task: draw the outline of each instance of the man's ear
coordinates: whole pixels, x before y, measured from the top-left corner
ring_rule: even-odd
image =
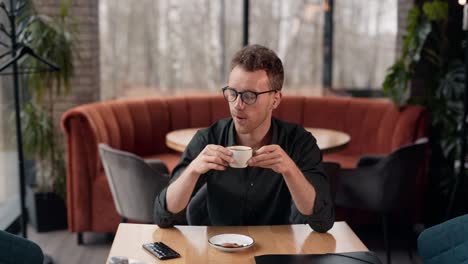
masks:
[[[272,110],[277,108],[279,106],[282,96],[282,95],[281,91],[279,91],[275,93],[274,100],[271,108]]]

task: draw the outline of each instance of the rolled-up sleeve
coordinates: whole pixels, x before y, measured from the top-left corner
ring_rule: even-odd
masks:
[[[314,231],[321,232],[326,232],[333,227],[335,219],[335,213],[334,204],[331,197],[330,186],[326,175],[321,166],[322,156],[321,152],[316,143],[316,139],[312,137],[310,133],[304,132],[297,140],[294,148],[291,152],[291,155],[298,166],[304,175],[314,188],[316,194],[313,212],[311,215],[302,215],[297,209],[294,204],[292,204],[291,217],[293,223],[308,223]]]

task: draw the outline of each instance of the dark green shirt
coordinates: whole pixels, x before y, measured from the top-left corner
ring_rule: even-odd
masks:
[[[303,215],[297,210],[283,176],[271,170],[257,167],[237,168],[228,167],[225,171],[212,170],[200,176],[192,196],[206,183],[207,187],[207,208],[211,225],[269,225],[307,223],[316,231],[325,232],[333,226],[334,220],[334,206],[331,199],[330,188],[326,176],[321,168],[322,155],[314,137],[301,126],[272,118],[271,129],[272,135],[270,143],[280,145],[296,164],[310,183],[314,186],[316,193],[313,215]],[[175,181],[188,166],[208,144],[227,146],[237,145],[233,120],[229,118],[218,121],[210,127],[198,131],[189,144],[172,173],[171,182]],[[155,203],[155,222],[162,227],[167,227],[177,224],[177,219],[184,218],[184,211],[177,215],[169,213],[166,208],[166,195],[167,187],[157,197]]]

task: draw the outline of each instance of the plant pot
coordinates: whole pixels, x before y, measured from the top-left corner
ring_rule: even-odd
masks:
[[[67,215],[65,203],[63,199],[60,196],[53,192],[38,192],[33,189],[35,188],[28,187],[26,192],[26,202],[28,211],[28,215],[29,223],[34,226],[37,232],[42,232],[54,230],[58,230],[67,228]]]

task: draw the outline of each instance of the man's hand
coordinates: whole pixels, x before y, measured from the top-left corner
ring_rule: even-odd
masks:
[[[248,161],[248,165],[251,166],[266,168],[272,169],[274,171],[281,174],[285,174],[289,170],[296,167],[294,162],[288,155],[279,145],[266,145],[255,151],[254,156]]]
[[[278,145],[268,145],[262,147],[256,151],[254,156],[248,161],[248,165],[253,166],[271,169],[277,173],[281,174],[285,180],[294,202],[298,210],[304,215],[311,215],[314,207],[316,195],[315,189],[309,181],[307,180],[302,172],[284,150]]]
[[[192,171],[199,175],[203,174],[211,170],[225,170],[229,163],[234,161],[232,157],[232,152],[226,148],[218,145],[211,145],[206,146],[200,153],[197,158],[192,161],[189,166]]]

